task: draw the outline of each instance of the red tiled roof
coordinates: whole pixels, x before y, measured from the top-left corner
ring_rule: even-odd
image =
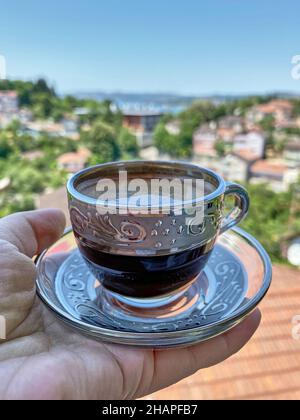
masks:
[[[192,399],[248,399],[252,400],[261,399],[279,400],[290,399],[300,399],[300,342],[292,339],[292,320],[294,316],[300,314],[300,271],[281,266],[275,266],[273,285],[269,293],[261,305],[261,309],[263,317],[262,323],[257,333],[247,346],[237,355],[215,367],[200,371],[193,376],[167,389],[152,395],[147,399],[167,399],[176,400],[181,399],[185,400]]]
[[[58,158],[58,163],[61,165],[78,163],[81,164],[85,164],[91,154],[88,149],[82,149],[77,152],[71,153],[66,153],[62,155]]]
[[[254,153],[250,150],[244,149],[245,150],[240,150],[233,153],[236,157],[237,156],[246,161],[251,162],[256,161],[254,160],[260,159],[260,156]]]
[[[68,207],[67,191],[66,187],[62,187],[50,193],[43,193],[45,194],[39,196],[36,204],[38,209],[56,208],[62,211],[65,215],[67,219],[67,226],[70,226],[70,223]]]
[[[274,113],[279,110],[284,110],[291,111],[293,108],[293,106],[289,101],[285,100],[274,100],[266,104],[257,105],[256,108],[259,111],[263,113],[270,114]]]
[[[17,98],[18,95],[17,92],[13,91],[0,91],[0,97],[4,97]]]
[[[271,162],[264,160],[259,160],[252,165],[251,170],[252,173],[260,173],[274,175],[282,175],[288,170],[288,166],[284,164],[281,163]]]

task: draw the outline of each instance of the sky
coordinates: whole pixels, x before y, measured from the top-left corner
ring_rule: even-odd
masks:
[[[291,75],[293,56],[300,55],[300,0],[253,0],[249,1],[235,0],[45,0],[0,0],[0,54],[6,57],[8,77],[13,78],[32,79],[43,75],[62,93],[105,91],[142,92],[169,92],[193,95],[219,94],[260,93],[276,91],[291,91],[300,92],[300,80],[294,80]]]

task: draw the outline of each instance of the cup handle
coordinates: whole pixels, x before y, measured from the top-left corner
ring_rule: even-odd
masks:
[[[246,216],[249,210],[250,202],[249,196],[245,188],[238,184],[226,182],[225,200],[228,195],[233,195],[235,199],[235,206],[224,219],[221,227],[220,234],[222,234],[228,230],[232,228],[242,221]]]

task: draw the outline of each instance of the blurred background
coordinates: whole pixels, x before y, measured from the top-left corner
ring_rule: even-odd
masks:
[[[300,398],[300,298],[300,51],[299,2],[291,0],[274,2],[267,0],[244,2],[233,0],[207,1],[183,0],[141,2],[137,0],[43,1],[29,0],[25,2],[0,0],[0,218],[17,211],[57,206],[67,213],[65,185],[69,176],[89,165],[123,159],[172,159],[187,160],[214,169],[227,179],[244,184],[250,192],[252,203],[250,214],[242,226],[261,241],[274,262],[274,285],[262,308],[264,320],[261,329],[246,349],[221,366],[203,371],[171,388],[152,397],[165,399],[260,398]]]

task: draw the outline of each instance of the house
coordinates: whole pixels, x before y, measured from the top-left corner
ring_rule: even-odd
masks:
[[[291,184],[295,183],[298,179],[300,174],[300,170],[298,168],[290,167],[285,161],[258,160],[251,166],[250,173],[250,178],[251,183],[265,183],[269,185],[274,191],[279,192],[287,191]]]
[[[160,160],[161,158],[160,152],[159,151],[156,147],[152,146],[145,148],[143,148],[140,152],[140,158],[143,160],[151,161]]]
[[[43,152],[40,150],[33,150],[35,151],[30,151],[22,153],[22,158],[26,160],[31,161],[31,162],[44,157],[44,152]]]
[[[237,133],[233,128],[227,127],[221,127],[223,128],[218,128],[217,133],[217,138],[220,140],[222,140],[227,143],[231,143],[232,142],[234,137]]]
[[[250,131],[245,134],[239,134],[233,138],[233,150],[236,154],[244,151],[249,152],[258,157],[263,158],[265,154],[266,140],[265,136],[261,132],[255,131]]]
[[[215,157],[216,155],[215,144],[217,140],[217,133],[215,124],[204,124],[197,130],[195,132],[193,136],[193,149],[194,155],[198,156],[202,156]]]
[[[64,129],[64,136],[75,139],[79,139],[79,130],[77,118],[65,117],[60,122],[62,125]]]
[[[287,252],[287,258],[290,263],[295,266],[300,268],[300,232],[297,237],[295,237],[293,241],[289,244]]]
[[[5,177],[5,178],[0,179],[0,192],[4,191],[9,187],[11,183],[11,179],[9,177]]]
[[[19,109],[18,100],[18,96],[17,92],[13,91],[0,91],[0,114],[17,114]]]
[[[292,265],[296,267],[300,268],[300,232],[298,228],[298,231],[294,231],[293,233],[286,234],[281,240],[281,252],[283,257]]]
[[[174,135],[178,135],[180,134],[181,126],[181,122],[178,120],[174,120],[169,122],[164,126],[169,134]]]
[[[55,137],[66,137],[70,138],[74,140],[79,140],[79,133],[77,129],[77,125],[75,121],[65,119],[58,123],[49,120],[43,121],[30,121],[24,124],[23,125],[23,131],[34,137],[38,137],[42,133],[46,133],[50,136]]]
[[[123,111],[123,123],[124,127],[128,128],[137,138],[140,147],[144,147],[151,146],[153,142],[153,135],[155,128],[159,122],[163,115],[161,112],[143,110],[139,111]]]
[[[68,153],[66,153],[62,155],[58,158],[57,162],[59,169],[65,170],[67,172],[72,174],[80,171],[85,168],[86,165],[91,155],[91,152],[87,149],[83,148],[78,150],[78,152]]]
[[[296,139],[296,140],[288,142],[285,146],[283,152],[283,158],[287,160],[287,161],[294,162],[295,164],[300,166],[300,138]]]
[[[256,124],[260,122],[265,118],[269,116],[274,117],[276,124],[282,124],[292,120],[293,106],[289,100],[276,99],[269,102],[265,104],[261,104],[253,107],[252,109],[247,112],[246,117],[247,122],[251,124]]]
[[[215,170],[222,175],[224,179],[232,181],[242,182],[243,183],[249,181],[250,172],[250,168],[253,161],[251,158],[247,158],[238,154],[231,153],[220,159],[218,159],[218,162],[215,166]]]
[[[244,130],[244,121],[243,117],[235,115],[231,115],[220,118],[218,121],[218,128],[221,129],[229,129],[233,131],[236,134],[242,133]]]
[[[64,186],[56,190],[47,190],[36,198],[36,208],[41,209],[56,208],[61,210],[64,214],[66,218],[67,223],[67,227],[71,226],[70,218],[69,214],[68,205],[67,191],[65,186]]]

